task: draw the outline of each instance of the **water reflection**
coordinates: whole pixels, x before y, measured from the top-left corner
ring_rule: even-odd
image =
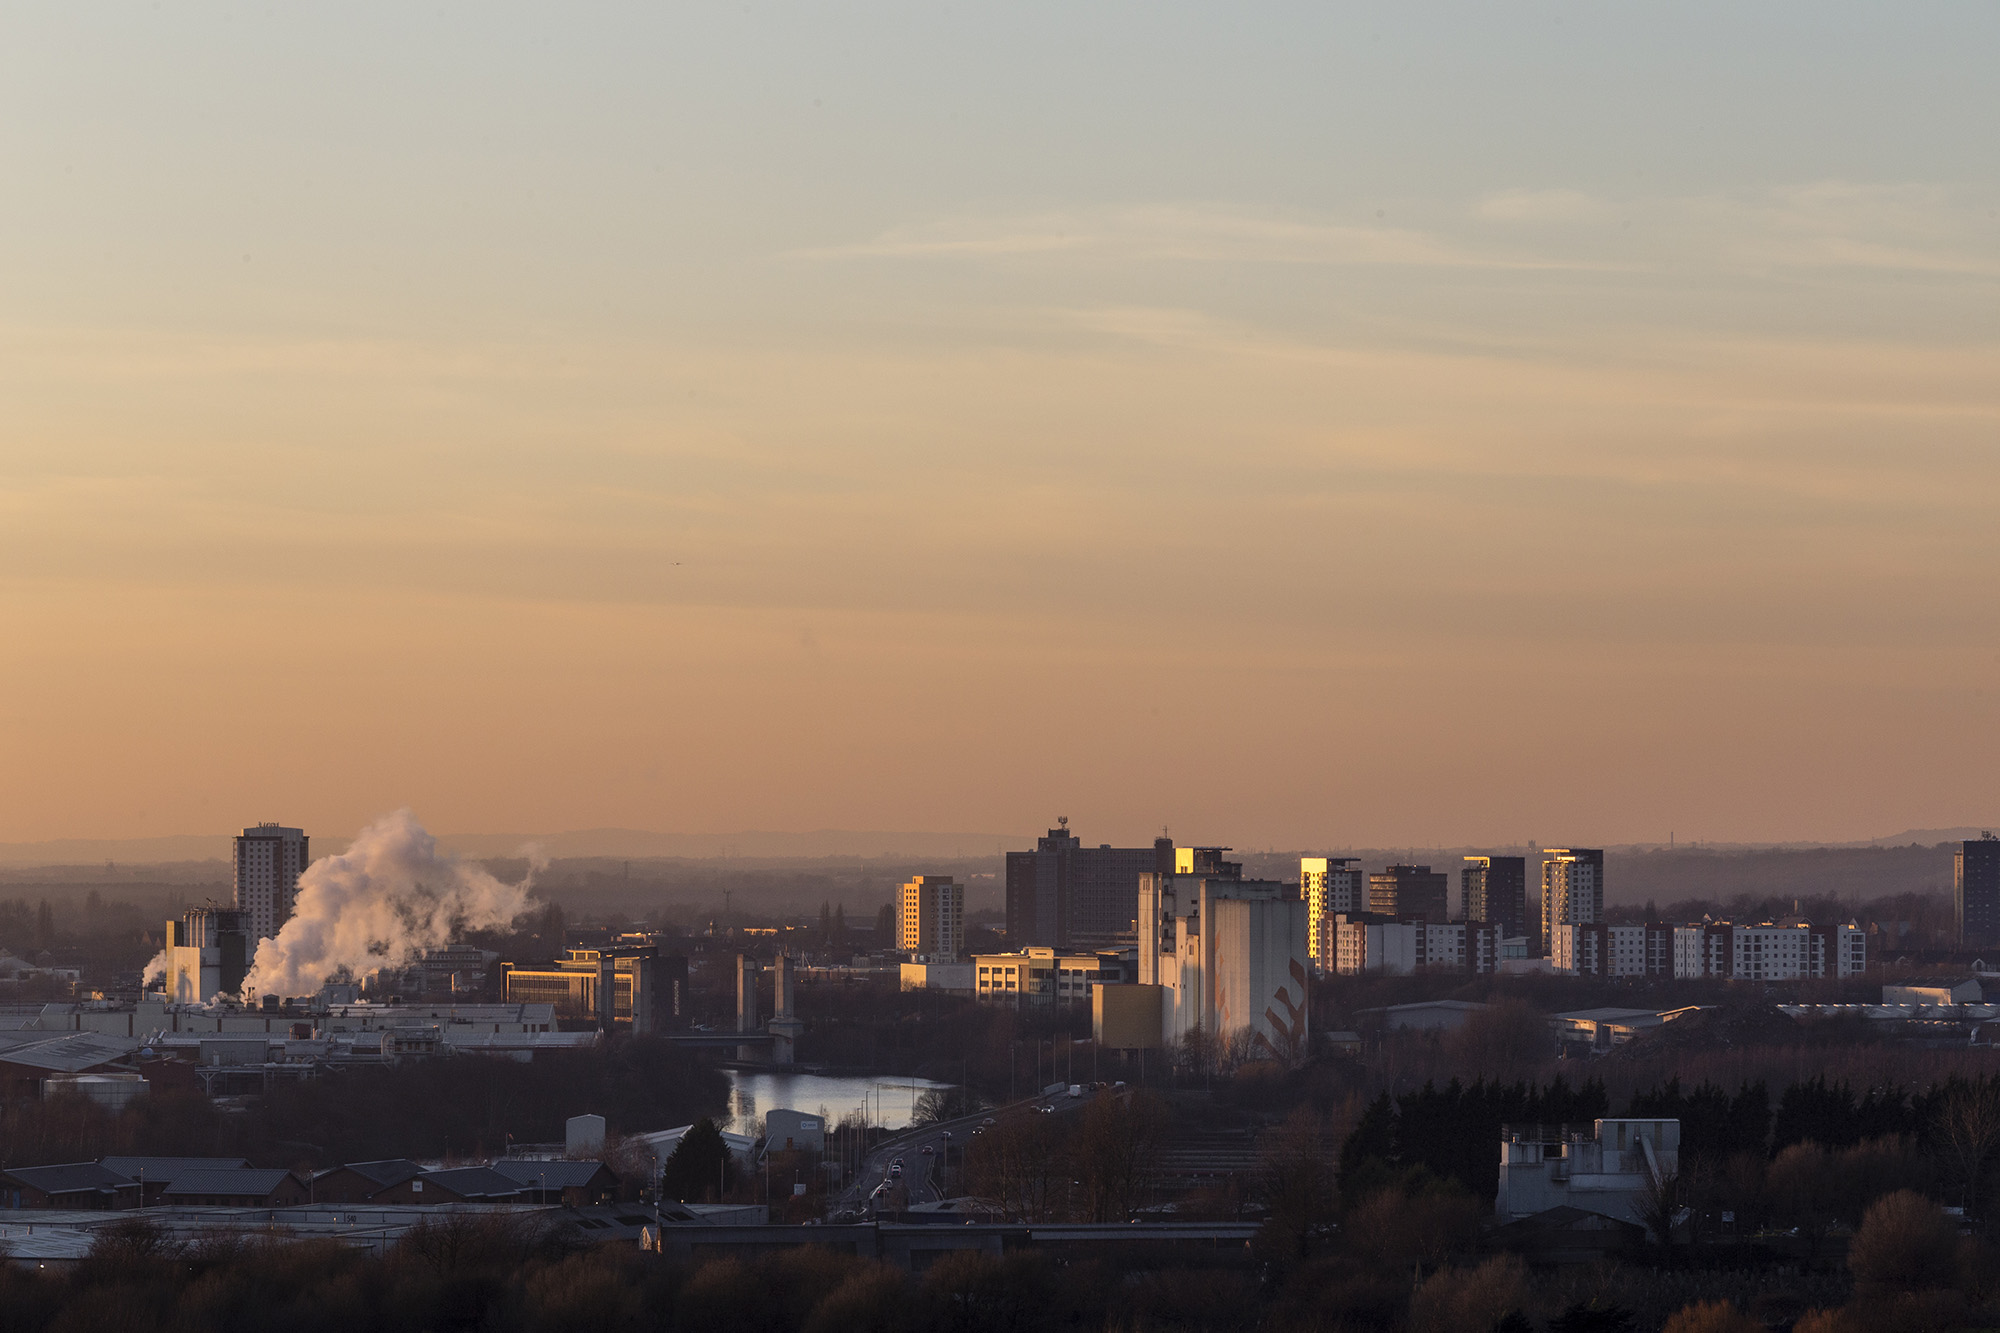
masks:
[[[727,1070],[730,1086],[727,1129],[744,1134],[761,1134],[763,1113],[779,1108],[824,1115],[831,1127],[852,1112],[865,1110],[870,1123],[898,1129],[911,1123],[915,1104],[925,1091],[948,1088],[950,1084],[921,1079],[882,1077],[834,1077],[819,1075]]]

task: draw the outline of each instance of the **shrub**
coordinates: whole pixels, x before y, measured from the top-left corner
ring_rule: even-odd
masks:
[[[1486,1330],[1496,1327],[1507,1314],[1519,1312],[1528,1301],[1527,1274],[1519,1258],[1508,1256],[1491,1259],[1472,1269],[1443,1269],[1427,1279],[1411,1300],[1409,1326],[1411,1333],[1461,1333],[1465,1330]]]
[[[1954,1228],[1936,1204],[1911,1190],[1900,1190],[1882,1197],[1869,1207],[1849,1249],[1849,1266],[1860,1287],[1899,1291],[1918,1291],[1948,1286],[1955,1275],[1958,1239]]]
[[[1692,1303],[1671,1316],[1662,1328],[1662,1333],[1764,1333],[1763,1326],[1729,1302],[1718,1301]]]

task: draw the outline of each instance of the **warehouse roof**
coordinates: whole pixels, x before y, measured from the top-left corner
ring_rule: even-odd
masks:
[[[84,1192],[114,1193],[119,1189],[132,1187],[135,1182],[120,1173],[93,1162],[11,1168],[3,1174],[20,1184],[51,1195]]]
[[[139,1049],[142,1043],[135,1039],[85,1032],[67,1034],[12,1046],[0,1051],[0,1063],[56,1072],[78,1073],[118,1062]]]
[[[523,1186],[530,1186],[540,1189],[560,1189],[587,1185],[602,1171],[607,1170],[602,1163],[594,1161],[515,1159],[503,1159],[493,1163],[491,1169]]]
[[[170,1199],[179,1198],[223,1196],[232,1197],[263,1197],[275,1190],[287,1179],[292,1178],[290,1172],[282,1169],[235,1168],[231,1169],[208,1169],[189,1171],[177,1176],[163,1196]]]
[[[148,1156],[108,1156],[101,1159],[102,1166],[134,1180],[143,1178],[146,1183],[169,1182],[190,1171],[235,1169],[249,1167],[248,1159],[239,1157],[170,1157]]]

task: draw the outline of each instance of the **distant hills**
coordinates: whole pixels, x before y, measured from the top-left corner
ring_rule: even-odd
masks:
[[[477,857],[517,857],[531,854],[554,860],[575,858],[796,859],[911,857],[933,856],[957,860],[999,855],[1005,849],[1033,846],[1033,836],[990,833],[822,830],[807,832],[746,831],[722,834],[677,834],[613,828],[542,834],[487,834],[439,835],[440,844],[463,855]],[[0,844],[0,866],[86,866],[106,863],[141,864],[229,860],[232,833],[133,839],[73,839]],[[315,857],[343,851],[348,839],[308,829]]]
[[[1844,844],[1651,844],[1606,847],[1607,901],[1613,905],[1752,895],[1868,897],[1950,889],[1950,844],[1981,834],[1979,827],[1911,829],[1886,837]],[[817,830],[809,832],[751,831],[723,834],[680,834],[602,827],[543,835],[495,833],[440,836],[441,843],[465,856],[510,859],[530,855],[554,861],[617,860],[733,861],[748,869],[758,863],[841,860],[894,861],[904,866],[995,859],[1004,850],[1032,847],[1033,833]],[[228,874],[229,834],[129,839],[76,839],[0,844],[0,866],[15,872],[41,867],[77,867],[65,880],[111,861],[125,875],[150,867],[182,866],[181,879],[199,862],[213,866],[204,876]],[[1368,868],[1404,859],[1453,872],[1467,853],[1537,854],[1532,848],[1317,848],[1238,852],[1249,874],[1295,878],[1298,855],[1330,853],[1357,855]],[[312,844],[316,855],[338,853],[346,839],[317,833]]]

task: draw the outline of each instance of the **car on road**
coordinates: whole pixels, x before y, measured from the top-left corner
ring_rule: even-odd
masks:
[[[934,1155],[934,1148],[930,1145],[924,1145],[921,1149],[921,1153],[925,1155]]]
[[[996,1118],[988,1116],[981,1121],[982,1126],[990,1126],[996,1124]]]
[[[1037,1107],[1037,1111],[1042,1114],[1054,1114],[1055,1108],[1053,1105],[1045,1104]]]

